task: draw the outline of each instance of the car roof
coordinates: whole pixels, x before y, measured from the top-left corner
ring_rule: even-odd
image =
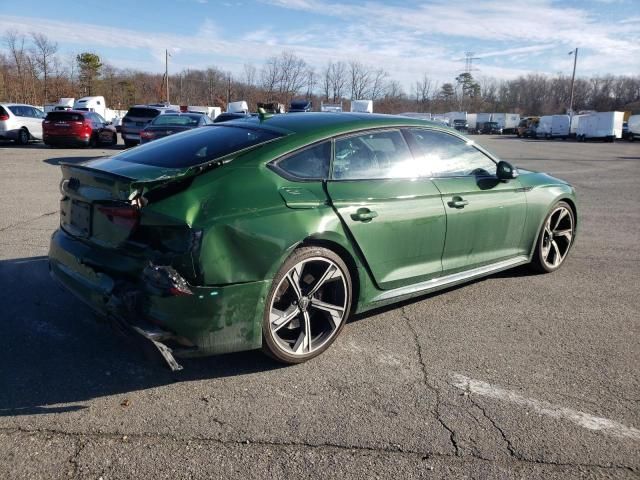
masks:
[[[49,112],[47,112],[47,114],[51,113],[62,114],[79,114],[84,115],[90,113],[98,113],[96,112],[91,112],[87,110],[77,110],[71,109],[69,110],[53,110]]]
[[[234,124],[241,125],[250,125],[260,128],[270,129],[281,133],[320,136],[333,135],[371,128],[397,127],[404,126],[430,126],[443,128],[442,124],[435,122],[393,115],[345,112],[341,113],[323,112],[306,112],[302,113],[294,113],[266,115],[261,119],[259,115],[229,121]]]

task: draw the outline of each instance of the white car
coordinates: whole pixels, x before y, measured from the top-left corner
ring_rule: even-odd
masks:
[[[27,144],[31,139],[42,140],[42,123],[45,116],[43,111],[30,105],[9,103],[0,103],[0,139],[10,139],[21,145]]]

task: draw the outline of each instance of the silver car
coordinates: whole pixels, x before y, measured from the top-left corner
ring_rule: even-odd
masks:
[[[0,103],[0,139],[10,139],[21,145],[27,144],[31,140],[42,140],[42,123],[45,116],[43,111],[30,105],[9,103]]]

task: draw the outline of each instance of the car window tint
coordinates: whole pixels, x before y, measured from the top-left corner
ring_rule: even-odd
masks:
[[[19,116],[25,116],[24,108],[21,106],[13,105],[15,106],[10,106],[8,107],[9,109],[14,115]]]
[[[333,168],[333,179],[371,179],[394,178],[412,178],[420,175],[417,170],[418,164],[414,160],[402,135],[398,130],[391,131],[370,132],[360,135],[337,139],[335,143],[335,152]]]
[[[328,177],[331,155],[331,142],[324,142],[322,143],[295,153],[284,158],[277,162],[277,166],[289,174],[302,179],[325,179]]]
[[[154,118],[160,114],[160,110],[152,108],[138,107],[132,107],[127,111],[127,116],[134,117],[150,118]]]
[[[60,121],[67,121],[82,122],[84,119],[82,115],[77,113],[73,113],[62,111],[52,111],[47,114],[46,119],[48,121],[53,121],[51,122]]]
[[[475,147],[472,142],[444,132],[424,129],[411,129],[410,131],[423,155],[424,171],[431,171],[430,175],[436,177],[461,176],[494,176],[496,172],[496,163]]]
[[[160,115],[152,121],[152,125],[156,126],[160,125],[169,126],[190,126],[194,127],[198,125],[198,121],[200,120],[200,116],[192,115],[176,115],[166,114],[164,115]]]
[[[106,123],[106,120],[100,115],[96,113],[94,113],[96,120],[100,123]]]
[[[196,128],[175,136],[168,136],[123,152],[112,157],[118,160],[169,168],[181,168],[194,166],[279,138],[282,134],[259,128],[242,128],[238,126],[214,125],[203,128]]]

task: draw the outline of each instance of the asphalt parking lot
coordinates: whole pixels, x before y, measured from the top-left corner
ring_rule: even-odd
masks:
[[[55,285],[47,274],[48,239],[58,223],[59,163],[114,153],[118,149],[51,149],[36,144],[23,148],[0,143],[0,407],[0,478],[443,478],[639,478],[640,467],[640,143],[588,143],[531,141],[504,136],[474,138],[504,159],[524,168],[545,171],[570,181],[577,188],[580,202],[578,240],[564,267],[552,275],[534,275],[521,268],[351,320],[329,352],[305,364],[283,368],[256,351],[182,362],[186,369],[175,374],[93,318],[81,303]]]

